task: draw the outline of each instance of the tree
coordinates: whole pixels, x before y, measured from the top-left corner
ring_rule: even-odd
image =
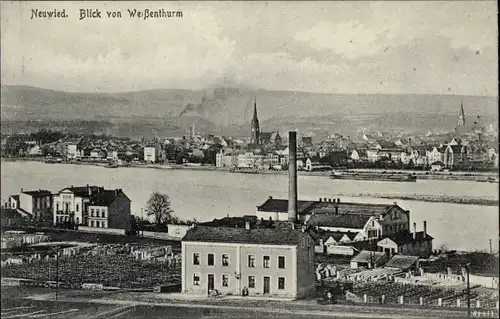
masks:
[[[172,218],[173,214],[173,210],[171,207],[170,197],[166,194],[162,194],[158,192],[154,192],[150,197],[147,202],[147,215],[152,216],[153,214],[155,220],[155,224],[158,226],[167,224]]]

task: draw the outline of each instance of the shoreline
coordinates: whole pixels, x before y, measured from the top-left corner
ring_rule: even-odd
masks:
[[[466,181],[489,182],[487,178],[499,178],[499,174],[492,172],[463,172],[463,171],[432,173],[428,171],[387,169],[371,169],[355,168],[349,170],[360,172],[383,172],[405,174],[414,174],[418,180],[439,180]],[[113,169],[124,168],[144,168],[168,170],[193,170],[212,171],[229,172],[230,168],[226,167],[222,168],[213,166],[191,166],[172,164],[173,165],[151,164],[130,164],[127,166],[122,166]],[[39,162],[44,163],[46,158],[9,158],[1,157],[0,162]],[[329,177],[330,171],[298,171],[298,176],[316,176]],[[97,162],[63,162],[53,164],[61,164],[84,165],[96,166],[106,168],[107,163]],[[287,171],[260,170],[257,174],[289,175]],[[247,172],[243,172],[239,174],[245,174]],[[238,174],[237,172],[233,174]]]

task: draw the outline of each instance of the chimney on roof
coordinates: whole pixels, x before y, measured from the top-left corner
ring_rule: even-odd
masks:
[[[324,201],[325,202],[329,201],[328,200],[325,196]]]
[[[337,203],[340,203],[340,198],[337,198]]]
[[[90,187],[87,187],[89,197],[90,196],[92,195],[92,191]]]
[[[269,196],[268,199],[273,199],[273,197],[271,196]]]
[[[70,185],[71,188],[75,187],[73,186],[75,185]]]
[[[413,223],[413,239],[416,240],[416,223]]]
[[[21,188],[21,192],[23,192],[23,188]]]
[[[118,196],[119,190],[120,189],[115,189],[115,196]]]
[[[396,200],[394,203],[393,201],[393,205],[397,205],[397,204]]]
[[[245,229],[250,229],[250,223],[251,222],[247,221],[245,223]]]
[[[427,224],[425,220],[423,223],[423,238],[426,238],[427,236]]]
[[[319,201],[320,202],[322,202],[322,198],[320,196]]]
[[[288,210],[288,219],[293,222],[297,219],[297,203],[298,199],[297,182],[297,150],[296,131],[290,131],[289,134],[289,187]]]

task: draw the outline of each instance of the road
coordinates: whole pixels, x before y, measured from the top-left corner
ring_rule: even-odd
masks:
[[[102,295],[98,293],[84,296],[62,294],[58,300],[45,298],[48,293],[19,291],[2,288],[1,319],[28,318],[53,319],[69,318],[73,319],[144,318],[152,319],[157,318],[176,318],[181,319],[208,318],[269,319],[344,318],[429,318],[444,314],[405,310],[393,308],[377,309],[369,307],[342,307],[338,308],[318,307],[307,308],[279,303],[273,304],[240,304],[234,302],[215,304],[186,302],[152,301],[140,301],[141,297],[128,300],[112,299],[113,295]],[[450,313],[446,312],[445,317],[464,317],[459,313]]]

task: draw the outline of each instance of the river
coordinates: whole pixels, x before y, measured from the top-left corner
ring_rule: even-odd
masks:
[[[39,162],[5,162],[1,161],[1,195],[4,200],[11,194],[18,194],[21,188],[28,189],[47,189],[54,192],[71,185],[82,185],[91,184],[103,186],[107,188],[121,188],[132,201],[132,211],[139,215],[152,191],[167,193],[170,197],[175,214],[182,218],[193,218],[204,221],[227,216],[240,216],[248,214],[255,214],[256,206],[264,202],[270,196],[277,198],[287,198],[288,190],[288,175],[254,174],[235,174],[219,171],[173,170],[162,170],[146,168],[106,168],[93,166],[60,164],[47,164]],[[489,239],[492,239],[493,249],[498,251],[499,235],[498,231],[499,219],[498,207],[442,203],[420,202],[408,200],[396,200],[402,208],[410,210],[411,222],[417,223],[417,230],[421,230],[423,221],[427,221],[428,233],[434,237],[434,247],[438,248],[444,245],[451,249],[468,250],[489,250]],[[341,201],[379,203],[391,203],[391,200],[377,198],[336,196],[336,194],[379,194],[464,196],[491,199],[498,198],[498,184],[458,181],[419,180],[415,183],[408,183],[369,181],[333,180],[320,176],[298,176],[299,199],[316,200],[320,197],[336,198],[340,197]]]

